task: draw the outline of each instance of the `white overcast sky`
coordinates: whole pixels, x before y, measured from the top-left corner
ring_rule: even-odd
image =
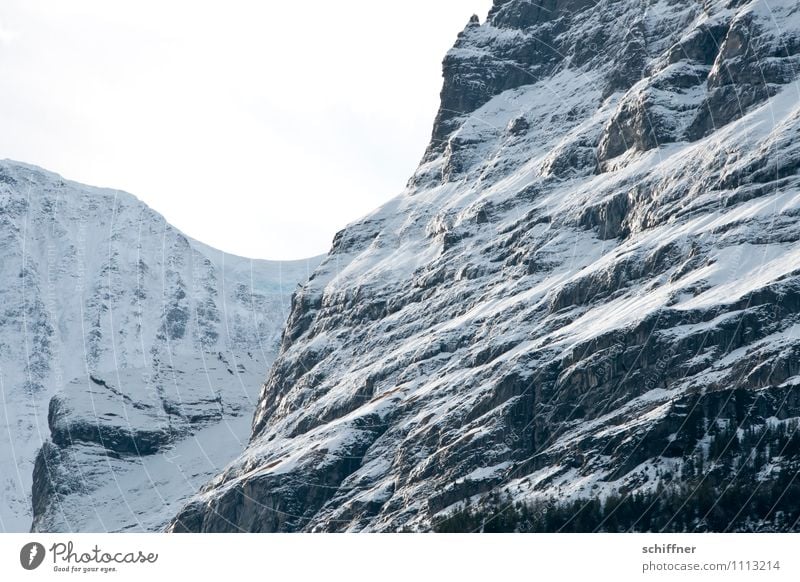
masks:
[[[297,258],[327,252],[334,233],[401,191],[427,145],[441,87],[441,59],[474,12],[484,19],[492,0],[406,0],[402,2],[307,0],[302,1],[64,0],[1,0],[0,19],[0,156],[38,165],[80,182],[126,190],[138,196],[191,236],[225,251],[258,258]]]

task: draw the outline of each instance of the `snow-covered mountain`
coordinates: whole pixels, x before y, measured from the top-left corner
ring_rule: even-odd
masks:
[[[247,440],[258,391],[275,354],[293,290],[320,261],[274,262],[251,260],[228,255],[191,240],[130,194],[84,186],[31,166],[3,160],[0,164],[0,291],[2,310],[0,330],[0,384],[3,406],[0,424],[0,531],[27,531],[31,526],[40,531],[125,531],[159,529],[201,484],[240,453]]]
[[[473,17],[445,59],[442,102],[426,157],[402,194],[337,236],[330,254],[295,296],[279,354],[259,399],[248,450],[188,503],[169,526],[170,531],[375,531],[490,528],[517,530],[797,530],[800,517],[800,435],[800,243],[800,8],[795,0],[496,0],[485,23]]]

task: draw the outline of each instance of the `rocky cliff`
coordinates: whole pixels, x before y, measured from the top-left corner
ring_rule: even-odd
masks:
[[[402,194],[337,235],[330,253],[307,283],[294,294],[278,357],[261,392],[248,450],[186,505],[168,527],[172,531],[380,531],[481,528],[509,513],[519,516],[503,526],[515,531],[667,529],[696,530],[797,530],[798,418],[800,414],[800,175],[800,9],[794,0],[546,0],[496,0],[484,24],[473,16],[445,59],[442,103],[424,159]]]
[[[285,263],[249,260],[221,253],[185,236],[130,194],[80,185],[34,167],[3,160],[0,164],[0,298],[0,380],[4,414],[0,416],[0,531],[37,531],[135,531],[161,528],[190,494],[243,450],[258,389],[274,357],[293,288],[317,266],[318,260]]]

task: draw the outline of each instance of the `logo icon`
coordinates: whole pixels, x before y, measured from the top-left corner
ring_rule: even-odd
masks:
[[[35,542],[30,542],[23,546],[20,552],[20,562],[23,568],[27,570],[33,570],[39,567],[42,563],[45,557],[45,549],[42,544]]]

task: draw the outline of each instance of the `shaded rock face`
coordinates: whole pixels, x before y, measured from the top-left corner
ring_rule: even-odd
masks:
[[[750,107],[774,95],[777,87],[791,82],[800,63],[800,40],[794,31],[779,29],[770,17],[770,6],[757,2],[632,2],[628,0],[578,0],[561,2],[496,2],[484,26],[471,19],[444,61],[444,81],[440,104],[426,161],[446,152],[450,158],[461,158],[463,120],[505,91],[539,83],[542,90],[555,92],[548,82],[559,71],[569,70],[585,76],[584,85],[599,91],[593,108],[609,107],[602,134],[591,141],[597,156],[581,165],[605,164],[628,150],[644,151],[672,142],[697,140],[741,116]],[[456,172],[445,172],[447,178],[461,173],[465,164],[456,160]],[[776,9],[792,19],[790,6]]]
[[[458,124],[458,117],[471,113],[503,91],[529,84],[550,74],[567,58],[574,57],[580,50],[569,46],[575,39],[569,29],[573,18],[596,4],[594,0],[568,0],[538,3],[518,2],[495,3],[489,17],[490,24],[480,26],[476,18],[472,18],[443,62],[444,82],[441,94],[441,106],[434,125],[431,154],[438,152],[446,145],[446,139]],[[594,41],[594,37],[582,40]]]
[[[5,413],[0,420],[0,529],[50,531],[141,531],[161,528],[189,494],[239,453],[247,439],[258,389],[276,352],[292,289],[319,261],[278,263],[227,256],[185,236],[130,194],[80,185],[34,167],[3,160],[0,164],[0,358]]]
[[[430,147],[404,193],[337,235],[329,256],[294,297],[278,357],[261,392],[247,451],[189,502],[170,524],[170,531],[370,531],[427,530],[445,516],[485,495],[516,501],[603,499],[611,495],[652,495],[681,481],[683,461],[690,457],[736,481],[737,470],[714,465],[712,440],[762,434],[792,426],[798,417],[800,326],[800,197],[800,108],[796,80],[800,20],[794,2],[525,2],[496,2],[485,24],[472,20],[446,58],[442,104]],[[774,474],[790,475],[800,467],[800,459],[767,446]],[[741,529],[779,528],[764,514]]]

